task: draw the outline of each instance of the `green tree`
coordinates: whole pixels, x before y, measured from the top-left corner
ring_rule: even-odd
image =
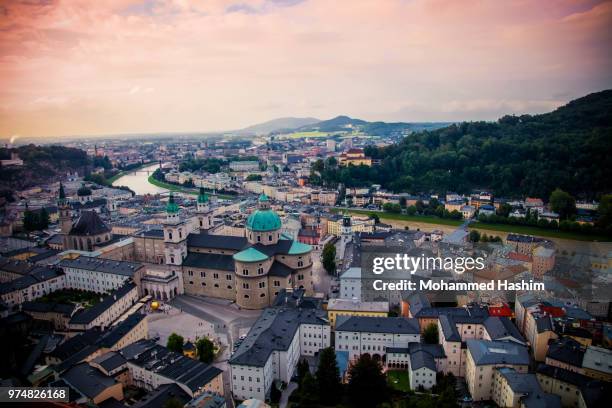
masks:
[[[369,216],[374,220],[375,224],[381,223],[380,222],[380,218],[378,214],[374,213],[370,213]]]
[[[401,212],[401,208],[399,204],[395,203],[387,203],[383,204],[383,209],[385,212],[394,213],[399,213]]]
[[[415,204],[416,211],[421,214],[424,212],[425,206],[422,200],[417,200]]]
[[[273,382],[271,387],[270,396],[271,403],[278,404],[280,400],[282,395],[281,391],[277,388],[275,382]]]
[[[246,181],[260,181],[262,180],[262,176],[258,174],[250,174],[246,177]]]
[[[438,328],[437,324],[433,323],[431,323],[427,326],[426,326],[423,332],[423,339],[425,343],[430,344],[438,344],[439,340]]]
[[[502,203],[497,211],[497,215],[504,217],[508,217],[511,211],[512,211],[512,206],[507,203]]]
[[[479,242],[480,240],[480,232],[476,230],[471,230],[469,234],[469,241],[475,243]]]
[[[348,393],[351,404],[356,407],[364,407],[368,408],[375,407],[381,403],[387,401],[389,396],[389,391],[386,379],[382,371],[381,364],[366,353],[361,355],[357,362],[350,367],[349,372]]]
[[[297,383],[300,385],[306,374],[310,372],[309,365],[308,361],[306,359],[302,359],[298,361],[297,368]]]
[[[23,227],[25,231],[30,232],[38,230],[39,220],[38,214],[34,212],[29,210],[25,210],[24,212],[23,221]]]
[[[319,400],[325,405],[331,406],[336,405],[341,394],[341,382],[339,369],[337,364],[335,351],[331,346],[320,351],[319,364],[316,374],[316,379],[319,386]]]
[[[549,201],[551,208],[554,212],[558,213],[561,219],[568,219],[576,213],[576,208],[575,199],[568,193],[562,190],[557,188],[551,193]]]
[[[172,351],[182,354],[183,352],[184,338],[176,333],[173,332],[168,338],[167,343],[167,348]]]
[[[330,275],[336,273],[336,260],[335,262],[336,254],[336,246],[332,243],[327,243],[324,247],[322,253],[322,263],[324,268]]]
[[[50,220],[49,214],[46,209],[46,208],[43,207],[40,212],[39,217],[39,224],[38,226],[40,230],[42,230],[48,228]]]
[[[412,216],[416,214],[417,210],[417,207],[413,205],[409,206],[408,206],[406,210],[407,214]]]
[[[313,406],[317,403],[318,399],[318,385],[316,380],[309,371],[307,372],[302,380],[299,390],[299,395],[300,407],[304,406],[305,407]]]
[[[601,197],[598,208],[598,216],[597,225],[602,228],[606,229],[612,227],[612,194],[608,194]]]
[[[214,349],[214,345],[212,341],[205,337],[197,340],[196,345],[197,354],[200,361],[207,363],[211,363],[214,359],[215,353]]]
[[[185,404],[179,399],[175,397],[172,397],[164,402],[163,407],[164,408],[183,408]]]

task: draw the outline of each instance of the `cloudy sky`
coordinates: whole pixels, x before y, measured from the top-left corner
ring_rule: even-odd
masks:
[[[12,135],[33,136],[87,135],[120,133],[229,130],[283,116],[312,116],[324,119],[343,114],[370,120],[420,121],[493,120],[506,113],[532,113],[548,111],[578,96],[612,87],[612,2],[588,0],[368,0],[232,0],[103,0],[0,0],[0,139]]]

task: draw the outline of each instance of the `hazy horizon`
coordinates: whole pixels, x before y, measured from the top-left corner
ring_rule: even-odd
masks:
[[[495,120],[505,114],[545,113],[578,97],[612,87],[612,56],[608,50],[612,39],[612,1],[585,0],[532,1],[422,0],[356,1],[332,4],[324,1],[264,0],[190,2],[181,0],[112,0],[107,2],[39,0],[0,2],[0,140],[17,135],[23,138],[102,137],[173,133],[217,133],[235,130],[281,117],[314,117],[324,120],[340,115],[372,121],[451,122],[466,120]]]

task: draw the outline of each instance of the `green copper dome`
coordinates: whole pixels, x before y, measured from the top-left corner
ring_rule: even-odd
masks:
[[[179,211],[179,207],[174,200],[174,196],[172,192],[170,192],[168,203],[166,207],[166,212],[171,214],[178,213]]]
[[[280,218],[277,213],[270,209],[268,197],[264,194],[261,194],[259,198],[259,209],[253,212],[248,218],[246,224],[247,229],[257,232],[265,232],[279,230],[282,226]]]
[[[267,260],[269,257],[265,254],[252,247],[237,253],[233,255],[233,259],[240,262],[261,262]]]
[[[274,231],[280,229],[282,225],[280,218],[273,210],[269,209],[261,209],[257,210],[248,217],[246,225],[247,228],[253,231],[259,232]]]
[[[208,196],[204,190],[204,188],[200,187],[199,192],[197,199],[197,202],[203,204],[208,202],[209,201],[209,197]]]

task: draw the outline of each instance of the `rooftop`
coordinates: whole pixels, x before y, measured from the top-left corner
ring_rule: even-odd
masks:
[[[92,211],[82,211],[80,216],[77,220],[72,226],[70,231],[70,235],[83,235],[90,236],[108,233],[112,230],[101,220],[96,211],[90,210]]]
[[[69,268],[81,269],[112,274],[121,275],[128,277],[134,277],[134,272],[144,267],[143,264],[135,262],[111,260],[107,259],[83,256],[79,256],[78,258],[71,259],[67,258],[60,261],[59,266]]]
[[[351,316],[342,322],[337,324],[336,329],[337,332],[341,331],[379,333],[404,334],[420,334],[420,329],[417,319],[411,319],[400,317],[378,317],[356,316]]]
[[[324,313],[314,309],[305,309],[289,307],[266,308],[252,327],[243,341],[230,359],[230,364],[264,367],[272,351],[284,351],[288,350],[301,324],[327,325],[329,323],[324,318]]]
[[[471,355],[476,365],[494,365],[498,364],[521,365],[529,365],[529,355],[526,347],[511,342],[468,339],[466,342],[468,351]]]

